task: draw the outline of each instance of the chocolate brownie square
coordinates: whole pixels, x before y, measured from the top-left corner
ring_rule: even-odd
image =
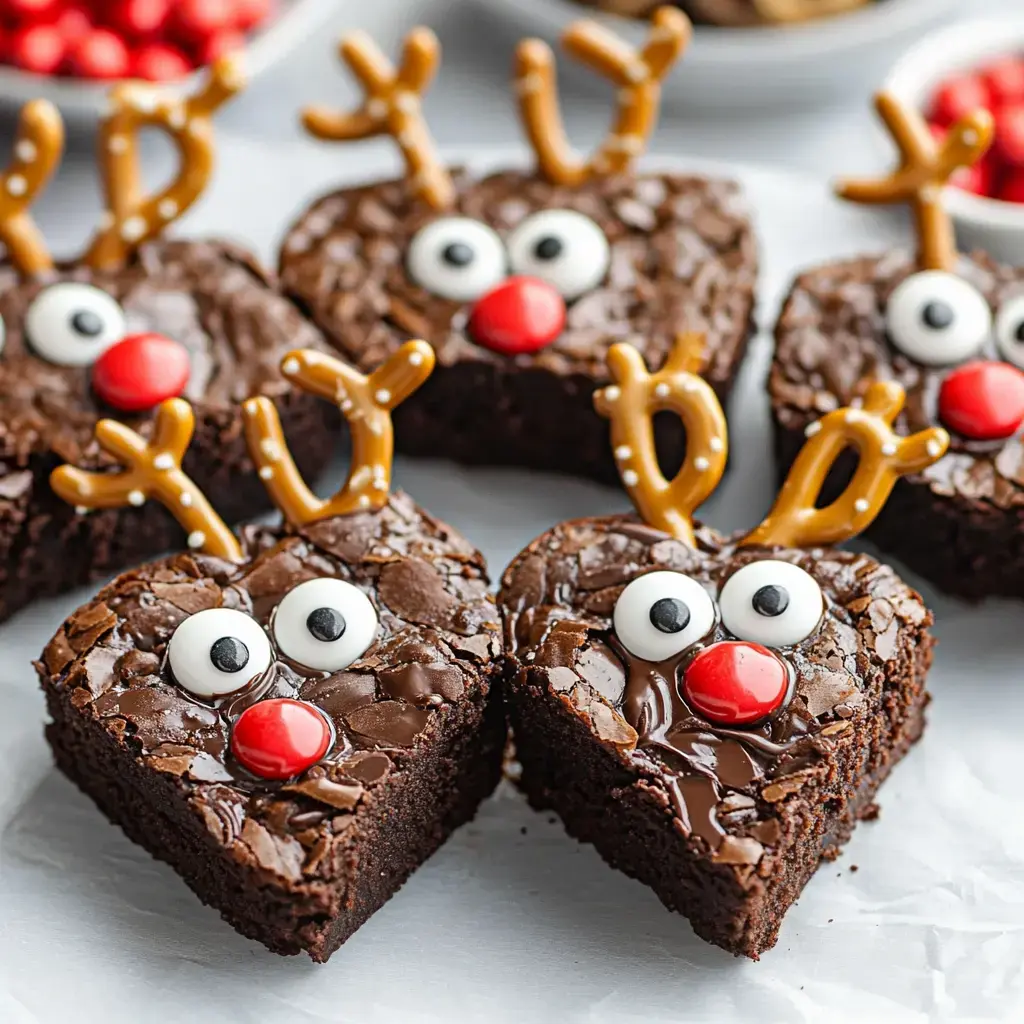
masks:
[[[505,731],[496,657],[501,647],[482,557],[454,531],[430,517],[405,496],[396,493],[381,510],[325,519],[298,532],[248,527],[242,534],[244,561],[237,563],[200,554],[179,554],[121,575],[69,618],[45,649],[37,667],[52,721],[46,731],[57,765],[134,841],[174,868],[194,891],[239,931],[281,954],[305,953],[324,962],[478,806],[499,780]],[[365,651],[341,672],[314,671],[300,663],[328,611],[350,620],[341,642],[359,628],[364,602],[376,635]],[[261,673],[254,687],[217,700],[199,693],[216,685],[233,637],[246,646],[249,670]],[[294,747],[261,752],[258,741],[262,709],[270,711],[263,728],[292,723]],[[314,764],[290,775],[303,742],[326,745]],[[195,657],[173,642],[184,623]],[[283,706],[293,718],[272,715]]]
[[[662,364],[680,330],[703,331],[707,340],[702,372],[723,400],[728,394],[751,335],[759,257],[749,213],[736,183],[692,174],[635,172],[632,165],[655,121],[660,81],[689,38],[689,24],[679,10],[660,8],[646,44],[634,50],[593,22],[574,23],[565,34],[568,51],[615,82],[619,108],[614,130],[587,162],[570,153],[558,123],[552,54],[539,40],[524,40],[517,51],[516,84],[524,122],[539,161],[535,171],[504,170],[482,177],[441,164],[431,149],[412,83],[423,84],[438,61],[437,41],[425,28],[410,32],[398,70],[361,34],[342,41],[341,54],[367,87],[368,101],[351,116],[313,107],[304,114],[306,127],[320,138],[344,140],[391,131],[396,136],[411,172],[405,179],[343,189],[318,199],[288,231],[278,266],[285,289],[341,352],[357,366],[374,366],[410,336],[425,337],[437,350],[439,367],[431,381],[396,413],[399,451],[489,465],[512,465],[614,481],[606,427],[592,409],[593,391],[606,383],[605,356],[612,343],[629,340],[655,368]],[[679,433],[658,425],[660,450],[667,464],[678,464],[682,451]]]

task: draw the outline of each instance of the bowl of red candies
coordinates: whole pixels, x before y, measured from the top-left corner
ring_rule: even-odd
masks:
[[[187,81],[191,75],[225,53],[245,49],[247,74],[250,78],[274,63],[310,34],[336,5],[337,0],[0,0],[0,100],[17,105],[37,96],[49,98],[66,113],[95,113],[101,109],[110,82],[130,78],[161,82]]]
[[[959,117],[978,109],[988,110],[994,120],[994,141],[984,158],[976,166],[957,171],[945,193],[945,201],[956,223],[962,248],[980,247],[1003,261],[1024,265],[1024,16],[963,22],[926,36],[897,63],[884,87],[922,110],[934,134],[941,137]]]

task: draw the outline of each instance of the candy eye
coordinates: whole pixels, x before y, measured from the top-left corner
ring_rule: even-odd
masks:
[[[364,592],[351,584],[338,579],[325,578],[310,580],[298,585],[285,596],[275,611],[272,628],[275,640],[281,652],[304,667],[321,671],[340,671],[355,662],[372,644],[377,632],[378,620],[374,607]]]
[[[675,656],[707,635],[714,626],[716,618],[713,602],[702,586],[689,577],[677,572],[657,571],[640,577],[627,585],[617,600],[613,614],[613,626],[619,641],[633,655],[646,661],[659,662]]]
[[[1005,303],[1000,309],[996,317],[995,332],[997,346],[1002,357],[1019,368],[1024,369],[1024,295],[1019,295]]]
[[[608,269],[610,254],[607,238],[599,226],[589,218],[572,210],[547,210],[528,217],[513,231],[508,240],[509,258],[513,273],[538,278],[553,286],[565,299],[571,300],[596,287],[603,279]]]
[[[92,363],[113,343],[122,339],[126,332],[126,320],[122,309],[110,295],[100,289],[81,283],[67,282],[46,287],[33,301],[25,314],[25,331],[30,344],[39,356],[52,363],[65,366],[84,366]]]
[[[892,343],[905,355],[923,365],[944,365],[955,364],[976,354],[992,332],[992,318],[988,303],[978,290],[960,277],[943,271],[923,271],[908,277],[892,292],[886,310],[887,329]]]
[[[797,644],[813,633],[821,620],[824,608],[823,598],[819,585],[806,571],[791,563],[774,560],[764,560],[748,564],[729,577],[722,589],[719,600],[723,624],[734,637],[772,647],[785,647]]]
[[[451,217],[434,221],[420,230],[411,241],[407,255],[408,273],[416,283],[431,293],[453,301],[466,302],[477,299],[505,278],[507,267],[506,253],[500,238],[491,228],[479,221],[461,217]]]
[[[204,698],[220,697],[242,690],[268,669],[273,660],[270,644],[265,632],[253,618],[237,610],[225,608],[215,608],[198,612],[183,621],[174,632],[168,646],[168,658],[175,681],[194,695]]]

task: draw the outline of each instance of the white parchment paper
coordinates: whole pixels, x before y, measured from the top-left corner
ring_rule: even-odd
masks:
[[[1004,603],[969,608],[923,589],[936,613],[940,646],[930,685],[935,697],[925,738],[881,790],[882,818],[860,826],[839,862],[822,867],[786,920],[778,946],[757,963],[738,960],[695,938],[684,918],[667,913],[648,890],[607,868],[592,850],[570,841],[550,816],[534,814],[505,787],[325,966],[275,956],[233,932],[166,868],[135,847],[53,768],[42,736],[43,704],[30,664],[63,617],[90,595],[84,591],[31,607],[0,628],[0,1023],[73,1021],[298,1024],[416,1024],[420,1022],[791,1021],[1024,1020],[1024,799],[1021,794],[1024,712],[1024,608]],[[399,461],[397,482],[436,514],[460,527],[487,555],[495,575],[526,542],[560,519],[625,508],[623,494],[594,485],[513,471],[467,471],[442,463]],[[795,269],[825,257],[878,249],[903,232],[889,220],[839,206],[820,184],[774,172],[736,168],[757,211],[763,246],[762,322],[770,325],[779,296]],[[340,180],[351,160],[341,149],[301,143],[284,153],[233,140],[224,147],[224,168],[206,201],[189,218],[188,230],[246,236],[268,256],[286,221],[312,194]],[[764,334],[756,341],[731,408],[734,461],[723,487],[703,511],[706,520],[727,530],[756,523],[773,498],[763,381],[769,344]],[[91,185],[75,179],[57,199],[71,211]]]

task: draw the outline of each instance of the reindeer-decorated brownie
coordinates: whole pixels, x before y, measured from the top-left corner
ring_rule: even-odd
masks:
[[[941,200],[948,177],[982,157],[993,136],[991,116],[985,111],[965,117],[942,139],[934,138],[920,114],[884,92],[875,102],[900,151],[900,164],[889,177],[841,184],[841,196],[862,203],[908,202],[914,214],[918,246],[916,254],[900,251],[851,259],[809,270],[797,277],[776,326],[777,345],[769,382],[779,459],[784,472],[800,448],[806,427],[821,413],[857,401],[876,378],[897,380],[909,393],[902,421],[911,431],[939,422],[953,435],[948,456],[900,482],[869,537],[948,593],[976,600],[988,595],[1024,597],[1024,450],[1020,438],[1024,410],[1024,269],[1001,265],[984,253],[958,254],[952,224]],[[836,487],[853,467],[847,457],[831,486]]]
[[[506,645],[508,700],[524,788],[532,803],[558,811],[571,835],[594,844],[609,863],[651,886],[666,906],[687,916],[700,937],[753,959],[775,943],[783,916],[823,858],[833,859],[859,819],[874,815],[876,789],[924,728],[925,677],[932,658],[931,617],[918,594],[872,557],[829,548],[863,530],[877,514],[899,476],[924,470],[944,453],[949,437],[938,427],[900,438],[891,428],[903,405],[904,391],[894,382],[873,382],[859,407],[835,409],[815,423],[768,517],[745,537],[725,537],[692,521],[693,512],[718,484],[727,458],[726,422],[713,391],[692,371],[700,364],[699,338],[685,337],[660,371],[648,373],[638,352],[626,344],[611,347],[611,385],[596,394],[597,407],[609,420],[621,477],[639,513],[563,522],[530,544],[506,569],[499,596]],[[651,418],[666,409],[680,416],[687,432],[686,460],[671,483],[661,476],[653,447]],[[859,452],[860,464],[847,489],[825,508],[816,501],[829,466],[847,446]]]
[[[271,284],[250,255],[226,243],[161,239],[160,232],[193,204],[205,187],[213,167],[212,115],[243,83],[237,58],[219,60],[195,94],[181,99],[141,82],[116,86],[99,129],[99,159],[106,207],[101,224],[82,257],[55,263],[28,209],[60,160],[64,133],[58,111],[46,101],[32,101],[23,109],[12,162],[0,175],[0,237],[7,250],[0,278],[0,619],[35,597],[56,592],[118,569],[173,545],[174,521],[160,510],[127,508],[82,516],[51,494],[49,472],[65,459],[102,471],[111,464],[92,440],[98,418],[114,414],[147,437],[153,428],[152,411],[166,398],[183,395],[194,404],[198,426],[186,468],[231,522],[254,513],[265,503],[245,450],[238,402],[255,393],[277,400],[289,435],[304,439],[298,457],[303,471],[313,475],[329,456],[334,421],[312,397],[291,391],[275,370],[282,354],[297,345],[322,346],[321,336]],[[166,130],[181,154],[181,167],[173,181],[153,196],[144,194],[138,165],[137,134],[151,128]]]
[[[341,406],[353,430],[353,463],[343,490],[327,501],[311,494],[289,452],[276,408],[266,396],[244,404],[245,434],[259,478],[285,517],[280,528],[251,526],[234,535],[182,467],[194,419],[182,398],[161,403],[148,441],[119,421],[100,421],[96,440],[124,469],[113,474],[63,466],[54,471],[53,488],[71,504],[106,509],[156,500],[168,508],[188,533],[189,550],[127,572],[66,620],[37,665],[52,720],[46,731],[58,765],[130,838],[173,866],[196,893],[242,933],[285,955],[303,951],[324,962],[489,795],[500,775],[506,725],[498,685],[499,628],[482,557],[469,543],[399,493],[389,494],[392,447],[391,410],[421,384],[434,366],[433,352],[424,342],[409,342],[367,378],[317,350],[296,350],[284,359],[282,371],[299,389]]]
[[[605,355],[612,341],[631,341],[657,368],[684,322],[707,333],[704,375],[724,399],[750,336],[757,258],[753,232],[735,183],[675,173],[637,173],[633,167],[655,125],[662,79],[689,42],[690,25],[681,11],[662,6],[654,14],[647,42],[636,50],[589,20],[570,26],[563,40],[568,53],[615,84],[617,109],[611,132],[588,160],[574,155],[561,125],[552,51],[538,39],[524,40],[516,52],[515,87],[523,122],[537,161],[532,171],[502,170],[481,178],[441,163],[432,146],[419,104],[440,57],[436,38],[422,27],[407,35],[400,65],[396,70],[363,33],[342,41],[341,56],[364,86],[368,98],[354,114],[310,107],[304,114],[305,127],[318,138],[344,141],[386,134],[395,137],[409,173],[401,180],[343,189],[318,200],[288,233],[279,262],[283,285],[346,357],[365,369],[394,351],[407,335],[425,336],[437,349],[439,368],[430,382],[396,414],[398,450],[488,464],[510,464],[615,480],[605,424],[592,412],[592,392],[606,380]],[[659,430],[659,447],[667,461],[681,458],[679,432]]]

